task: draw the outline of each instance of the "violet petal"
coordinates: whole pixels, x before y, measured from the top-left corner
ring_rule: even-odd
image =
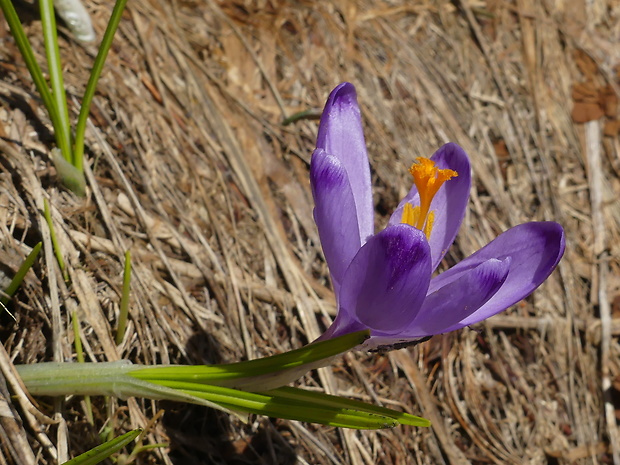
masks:
[[[431,281],[429,293],[445,286],[485,261],[494,258],[500,260],[510,258],[510,265],[508,275],[504,283],[492,297],[476,311],[459,322],[444,329],[445,333],[483,320],[500,312],[520,301],[536,289],[553,271],[564,253],[565,239],[563,228],[555,222],[530,222],[513,227],[499,236],[487,245]]]
[[[417,338],[442,333],[446,331],[445,329],[460,322],[473,313],[497,293],[505,281],[509,272],[511,259],[507,257],[501,261],[496,259],[490,259],[465,273],[461,274],[458,278],[427,296],[416,319],[409,328],[398,334],[399,337],[406,337]]]
[[[361,246],[355,203],[348,176],[340,160],[321,149],[316,149],[312,156],[310,170],[310,178],[313,196],[315,201],[314,216],[326,261],[330,271],[335,292],[338,296],[341,283],[346,270]]]
[[[357,219],[359,226],[360,240],[362,244],[374,233],[374,215],[372,195],[370,169],[362,126],[361,117],[354,86],[345,82],[336,87],[331,93],[324,108],[320,123],[317,140],[317,147],[336,157],[342,164],[348,175],[355,203]]]
[[[365,325],[356,320],[349,314],[340,310],[336,316],[336,317],[330,326],[316,341],[320,341],[330,339],[357,331],[368,329]]]
[[[430,250],[424,234],[420,231],[408,225],[401,224],[389,227],[371,238],[364,244],[351,263],[345,274],[342,284],[339,303],[339,312],[344,312],[373,331],[389,334],[398,332],[414,319],[425,297],[430,279]]]
[[[450,169],[457,172],[458,176],[449,180],[441,187],[431,203],[431,210],[435,210],[435,219],[429,242],[431,250],[432,262],[432,269],[435,270],[453,242],[459,229],[466,211],[471,183],[471,170],[468,156],[461,147],[453,143],[449,143],[444,145],[435,152],[431,158],[440,169]],[[405,203],[410,203],[414,206],[419,205],[419,196],[415,184],[391,216],[389,223],[394,224],[401,223],[402,213]]]

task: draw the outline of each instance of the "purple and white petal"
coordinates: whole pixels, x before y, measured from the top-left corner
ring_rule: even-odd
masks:
[[[342,280],[346,270],[361,246],[355,203],[348,176],[340,160],[321,149],[316,149],[312,156],[310,168],[310,182],[315,203],[314,216],[326,261],[330,271],[335,292],[338,297]]]
[[[445,329],[445,333],[483,320],[500,312],[520,301],[542,284],[555,268],[564,253],[565,239],[563,228],[555,222],[532,222],[516,226],[505,232],[481,249],[431,281],[429,294],[456,280],[465,273],[490,259],[503,260],[510,257],[509,271],[505,281],[498,291],[483,305],[476,311],[459,322]]]
[[[431,210],[435,211],[434,223],[429,242],[431,248],[432,264],[432,269],[435,270],[454,241],[464,217],[469,197],[471,182],[471,170],[468,156],[462,148],[454,143],[447,143],[436,151],[430,159],[434,161],[439,169],[450,169],[457,172],[458,176],[449,180],[441,187],[431,203]],[[404,205],[410,203],[415,206],[419,204],[419,196],[415,184],[392,215],[388,224],[397,224],[401,222]]]
[[[430,279],[430,249],[423,233],[410,225],[401,224],[389,227],[369,239],[354,258],[346,272],[342,283],[339,302],[339,312],[345,313],[371,330],[371,334],[375,332],[386,334],[398,333],[415,318],[426,295]]]
[[[354,86],[345,82],[336,87],[331,93],[326,104],[321,118],[317,140],[317,147],[336,157],[342,164],[348,175],[356,207],[357,220],[359,225],[360,240],[362,244],[374,233],[374,208],[372,200],[371,177],[360,113]]]
[[[492,258],[465,273],[461,274],[458,278],[427,296],[416,318],[410,326],[400,333],[397,337],[417,338],[446,332],[446,329],[458,323],[468,317],[495,295],[504,283],[509,273],[511,258],[500,260]]]

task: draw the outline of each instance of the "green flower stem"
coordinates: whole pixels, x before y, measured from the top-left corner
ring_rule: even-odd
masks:
[[[33,248],[20,267],[9,285],[4,291],[4,295],[0,299],[1,304],[7,304],[13,294],[14,294],[21,284],[26,274],[33,265],[42,247],[42,243],[38,242]]]
[[[78,395],[110,395],[122,398],[126,397],[126,389],[133,379],[128,377],[127,373],[136,368],[128,361],[124,360],[117,362],[93,363],[62,363],[50,362],[16,366],[19,373],[31,393],[37,395],[43,395],[56,396],[73,394]]]
[[[64,363],[48,362],[29,365],[17,365],[16,368],[26,386],[31,394],[47,396],[82,395],[95,395],[112,396],[122,399],[130,397],[141,397],[159,400],[170,400],[189,403],[194,403],[221,410],[231,414],[237,414],[208,400],[191,396],[175,390],[140,380],[128,375],[135,367],[130,361],[123,360],[115,362],[91,363]],[[242,415],[242,420],[247,417]]]
[[[54,104],[58,114],[58,125],[54,125],[55,132],[62,141],[60,148],[65,160],[70,161],[73,159],[71,152],[71,142],[70,125],[62,72],[62,67],[58,43],[57,31],[54,8],[52,0],[39,0],[39,5],[40,9],[46,54]]]
[[[104,35],[87,84],[76,126],[74,147],[73,150],[73,164],[79,171],[83,171],[84,140],[86,124],[92,100],[108,53],[112,43],[113,38],[121,19],[127,0],[117,0],[114,7]]]
[[[0,6],[9,25],[13,37],[24,60],[37,89],[49,114],[54,128],[60,127],[60,119],[58,110],[56,106],[50,90],[39,65],[36,61],[34,54],[11,0],[0,0]],[[65,154],[70,153],[70,146],[64,146],[64,140],[56,130],[55,133],[56,142],[62,153]]]
[[[123,285],[120,306],[120,312],[117,332],[115,341],[117,345],[120,345],[123,339],[125,333],[129,307],[130,286],[131,270],[131,255],[128,249],[125,254],[125,262],[123,276]]]

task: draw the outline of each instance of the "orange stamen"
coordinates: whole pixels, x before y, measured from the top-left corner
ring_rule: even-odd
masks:
[[[409,170],[412,176],[419,193],[420,205],[415,207],[408,203],[404,207],[401,221],[423,231],[429,240],[434,220],[434,212],[430,210],[430,206],[433,199],[442,185],[447,181],[454,177],[458,176],[458,172],[448,169],[441,169],[437,168],[432,160],[419,156]]]

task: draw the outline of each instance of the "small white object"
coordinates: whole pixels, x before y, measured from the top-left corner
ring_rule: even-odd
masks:
[[[54,0],[54,6],[57,13],[64,21],[76,38],[77,39],[84,42],[91,42],[95,40],[96,36],[93,28],[91,19],[89,14],[83,5],[80,0]]]

